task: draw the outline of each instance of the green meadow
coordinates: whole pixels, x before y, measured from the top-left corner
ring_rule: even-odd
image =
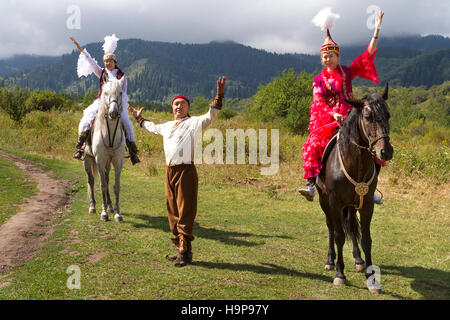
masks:
[[[280,168],[275,176],[260,176],[261,165],[198,165],[199,181],[199,198],[193,245],[194,263],[183,268],[176,268],[163,257],[168,253],[175,253],[166,214],[164,192],[164,157],[161,138],[151,136],[136,126],[136,136],[142,162],[134,167],[126,158],[121,181],[121,209],[124,219],[122,223],[100,221],[100,195],[98,180],[96,184],[97,214],[90,214],[85,175],[81,162],[72,159],[81,111],[43,111],[28,112],[20,123],[11,120],[5,112],[0,111],[0,149],[29,159],[37,165],[70,182],[71,206],[55,223],[54,231],[38,254],[23,266],[19,266],[0,276],[0,299],[300,299],[450,299],[450,244],[448,240],[449,220],[449,148],[446,143],[432,144],[424,138],[393,134],[391,139],[395,149],[394,159],[381,172],[379,186],[384,195],[384,204],[376,207],[371,227],[373,263],[381,268],[382,295],[374,295],[367,291],[364,274],[356,272],[349,241],[344,248],[347,284],[338,288],[333,287],[334,271],[324,271],[327,252],[328,234],[324,215],[317,200],[308,203],[297,194],[296,189],[304,183],[300,151],[306,136],[294,135],[280,126]],[[10,163],[0,157],[0,210],[20,202],[36,190],[24,184],[23,174]],[[268,124],[236,116],[229,119],[219,119],[210,126],[223,131],[229,128],[267,128]],[[69,290],[66,284],[70,275],[65,271],[71,266],[79,266],[81,274],[80,290]],[[144,116],[158,122],[170,120],[171,114],[146,111]],[[11,190],[19,197],[5,199],[3,190]],[[6,175],[14,177],[5,184]]]
[[[0,227],[9,217],[18,212],[20,204],[23,204],[27,198],[31,196],[37,192],[36,183],[30,180],[28,175],[26,174],[12,162],[0,156]]]

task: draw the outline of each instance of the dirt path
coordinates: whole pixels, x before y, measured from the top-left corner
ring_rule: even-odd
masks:
[[[69,201],[69,197],[65,191],[68,185],[68,181],[57,180],[52,173],[47,172],[35,166],[29,161],[0,150],[0,156],[13,161],[17,166],[28,174],[32,180],[37,182],[38,194],[28,199],[26,203],[20,206],[20,212],[11,217],[7,222],[0,227],[0,274],[6,272],[12,267],[22,265],[36,254],[46,238],[53,233],[53,222],[56,218],[61,216]]]

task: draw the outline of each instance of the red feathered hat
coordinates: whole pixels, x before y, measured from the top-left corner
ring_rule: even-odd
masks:
[[[337,43],[332,40],[330,33],[328,28],[327,31],[327,35],[323,44],[321,47],[321,51],[320,49],[321,54],[323,54],[327,52],[335,52],[338,54],[340,54],[340,49]]]
[[[330,29],[334,26],[335,22],[340,16],[337,14],[332,12],[330,8],[324,8],[313,18],[312,22],[323,30],[327,29],[327,34],[324,42],[320,49],[321,55],[327,52],[335,52],[339,54],[339,47],[337,43],[332,40],[330,33]]]

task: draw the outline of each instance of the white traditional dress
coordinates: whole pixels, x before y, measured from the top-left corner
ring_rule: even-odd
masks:
[[[90,56],[90,55],[85,48],[80,54],[78,61],[77,70],[78,77],[87,76],[93,73],[99,78],[101,77],[103,70],[105,71],[109,79],[117,77],[118,68],[110,71],[108,69],[102,69],[98,64],[96,60]],[[124,79],[122,89],[122,103],[123,109],[121,116],[126,132],[126,136],[129,141],[135,142],[133,125],[130,119],[129,120],[128,109],[127,82],[126,75],[123,75]],[[78,133],[84,132],[90,129],[99,109],[101,97],[98,97],[91,105],[84,110],[82,119],[80,120]]]

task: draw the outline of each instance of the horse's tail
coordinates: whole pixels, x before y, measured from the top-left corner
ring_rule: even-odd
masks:
[[[344,232],[346,236],[346,238],[350,238],[354,235],[358,242],[359,242],[361,237],[360,228],[360,222],[358,218],[356,213],[356,209],[351,207],[346,207],[343,212],[342,219],[342,224]]]

